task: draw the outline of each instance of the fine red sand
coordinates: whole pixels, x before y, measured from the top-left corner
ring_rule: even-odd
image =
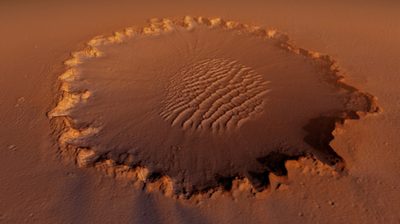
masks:
[[[0,221],[6,223],[245,223],[400,223],[398,179],[400,155],[397,151],[400,101],[399,94],[399,3],[323,3],[310,0],[300,5],[295,0],[289,3],[255,2],[152,3],[104,2],[74,2],[0,3],[0,27],[7,32],[0,37],[1,60],[0,79],[2,117],[0,121],[2,170],[1,180]]]

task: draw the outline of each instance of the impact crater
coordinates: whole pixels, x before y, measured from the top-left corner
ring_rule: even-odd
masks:
[[[289,162],[304,159],[316,160],[338,175],[346,171],[346,162],[329,143],[334,139],[333,132],[349,119],[360,119],[365,116],[379,111],[375,97],[344,82],[341,68],[332,57],[298,47],[291,43],[287,35],[277,30],[261,28],[218,18],[187,17],[182,20],[152,19],[149,27],[138,29],[129,28],[110,37],[96,37],[87,43],[87,49],[73,54],[73,58],[65,62],[67,70],[60,77],[60,91],[57,105],[48,115],[52,119],[62,158],[71,158],[81,167],[94,167],[112,177],[127,178],[149,190],[158,189],[169,196],[184,199],[204,195],[208,196],[229,192],[247,190],[257,196],[267,195],[270,190],[271,178],[283,183],[288,177],[286,166]]]

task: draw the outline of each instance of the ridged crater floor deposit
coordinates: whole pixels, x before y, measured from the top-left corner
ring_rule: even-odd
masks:
[[[96,37],[88,42],[85,50],[73,54],[73,58],[65,62],[67,69],[61,76],[58,104],[50,113],[62,157],[72,159],[81,167],[94,167],[108,175],[119,178],[127,178],[149,190],[159,189],[167,195],[177,198],[189,198],[202,195],[210,196],[227,192],[248,190],[257,196],[268,195],[271,178],[279,182],[285,181],[288,175],[286,167],[290,161],[305,159],[316,160],[338,175],[346,170],[346,162],[330,144],[334,137],[335,130],[348,119],[359,119],[368,114],[379,112],[375,97],[343,82],[341,69],[330,56],[306,50],[291,44],[286,34],[272,29],[265,29],[231,21],[188,16],[181,21],[162,19],[151,19],[149,27],[138,29],[127,29],[110,37]]]

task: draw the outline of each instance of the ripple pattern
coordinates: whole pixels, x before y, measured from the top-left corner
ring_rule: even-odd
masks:
[[[237,127],[242,122],[261,111],[262,104],[265,99],[265,94],[269,92],[267,88],[268,81],[263,81],[261,76],[249,67],[242,65],[235,61],[231,61],[224,59],[211,59],[201,61],[190,67],[184,70],[179,74],[172,77],[160,115],[173,126],[180,126],[184,129],[213,130],[223,130]]]

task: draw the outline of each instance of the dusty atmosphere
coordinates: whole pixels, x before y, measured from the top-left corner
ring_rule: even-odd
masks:
[[[178,1],[135,2],[131,1],[70,1],[56,2],[0,1],[0,23],[3,33],[0,37],[0,101],[2,116],[0,123],[1,180],[0,223],[399,223],[400,130],[400,63],[400,1],[325,1],[307,0],[303,1],[204,1],[197,3]]]

